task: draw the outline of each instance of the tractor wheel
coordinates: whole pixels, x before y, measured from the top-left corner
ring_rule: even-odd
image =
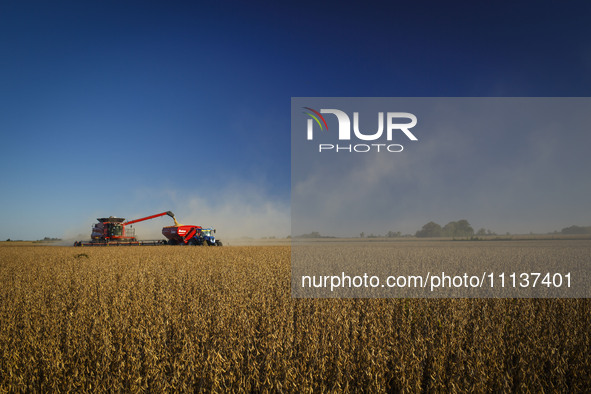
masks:
[[[189,240],[188,245],[193,246],[199,245],[198,244],[198,243],[196,239],[194,238],[193,238]]]
[[[168,240],[168,245],[176,245],[179,243],[175,240],[171,239]]]
[[[217,239],[215,243],[216,245],[217,246],[223,246],[222,242],[218,240]]]
[[[209,243],[205,238],[202,242],[202,246],[209,246]]]

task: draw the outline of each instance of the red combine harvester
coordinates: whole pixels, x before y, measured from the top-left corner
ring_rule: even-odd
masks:
[[[94,224],[91,235],[91,241],[83,243],[81,242],[75,242],[75,246],[96,246],[119,245],[150,245],[165,244],[165,241],[138,241],[135,235],[135,229],[127,226],[136,223],[166,215],[171,216],[178,227],[179,225],[171,211],[168,211],[138,219],[125,222],[124,218],[111,217],[105,218],[98,218],[98,223]]]

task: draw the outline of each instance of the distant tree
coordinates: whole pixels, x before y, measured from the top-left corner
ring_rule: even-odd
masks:
[[[440,225],[436,223],[431,221],[423,226],[421,230],[417,231],[415,235],[417,237],[440,237],[442,234],[442,229]]]
[[[468,237],[474,235],[474,230],[471,226],[467,220],[463,219],[455,222],[450,222],[443,227],[442,232],[444,236],[457,237]]]
[[[296,237],[298,238],[326,238],[326,237],[321,235],[319,232],[315,231],[312,232],[307,234],[303,234]]]
[[[474,230],[467,220],[463,219],[457,222],[457,227],[458,235],[461,236],[470,236],[474,235]]]
[[[388,234],[387,232],[386,237],[390,238],[399,237],[401,236],[401,232],[399,230],[398,232],[388,231]]]
[[[453,221],[448,223],[442,228],[442,235],[448,237],[452,237],[457,236],[457,226],[458,226],[457,222]]]
[[[61,239],[56,237],[44,237],[41,241],[45,242],[60,241],[61,241]]]
[[[5,241],[7,242],[11,242],[11,239],[9,238]]]
[[[486,230],[483,228],[481,228],[477,231],[476,235],[481,236],[483,236],[487,234]]]
[[[591,234],[591,226],[589,226],[585,227],[581,226],[574,225],[566,228],[563,228],[561,231],[562,234]]]

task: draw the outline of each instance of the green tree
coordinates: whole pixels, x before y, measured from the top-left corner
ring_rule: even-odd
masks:
[[[586,226],[588,227],[573,225],[572,226],[565,228],[564,227],[561,231],[562,234],[591,234],[591,226]]]
[[[463,219],[456,222],[456,235],[454,236],[459,236],[466,237],[474,235],[474,230],[471,226],[467,220]]]
[[[436,223],[431,221],[423,226],[422,229],[416,232],[416,237],[440,237],[442,234],[442,229],[440,225]]]
[[[449,222],[442,228],[442,232],[443,236],[454,237],[468,237],[474,235],[474,230],[471,226],[467,220],[463,219],[462,220]]]
[[[442,228],[442,235],[448,237],[452,237],[456,236],[457,230],[457,222],[453,221],[448,223]]]

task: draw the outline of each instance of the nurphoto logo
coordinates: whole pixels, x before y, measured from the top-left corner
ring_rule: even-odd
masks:
[[[320,132],[328,132],[328,125],[325,118],[322,114],[330,114],[335,115],[338,123],[338,141],[351,141],[353,134],[355,138],[362,141],[374,141],[383,140],[384,128],[386,129],[385,140],[389,143],[383,143],[335,144],[322,143],[318,145],[319,152],[350,152],[363,153],[372,151],[383,152],[402,152],[404,148],[401,144],[394,143],[390,143],[393,139],[402,134],[412,141],[418,141],[417,137],[409,130],[417,125],[417,118],[414,114],[405,112],[387,112],[384,117],[384,112],[378,112],[378,127],[377,131],[368,133],[360,131],[359,122],[359,112],[353,112],[353,133],[351,132],[351,121],[349,116],[344,111],[336,109],[321,109],[318,111],[308,107],[302,107],[307,111],[303,113],[310,117],[307,121],[307,140],[313,141],[314,137],[314,129],[316,124]],[[406,118],[407,122],[399,122]]]

